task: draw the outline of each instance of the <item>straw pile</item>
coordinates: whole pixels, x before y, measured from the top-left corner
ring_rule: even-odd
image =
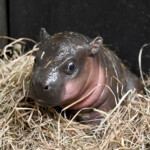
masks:
[[[79,150],[83,149],[106,150],[112,149],[125,150],[150,149],[150,89],[147,88],[150,87],[150,77],[147,77],[145,84],[146,94],[144,95],[138,94],[134,91],[128,91],[125,96],[121,98],[121,101],[126,101],[126,105],[120,107],[120,103],[112,110],[108,113],[107,113],[105,118],[100,125],[84,125],[67,119],[63,117],[52,108],[46,108],[39,106],[31,99],[27,98],[29,82],[33,64],[34,60],[33,51],[37,50],[37,47],[25,54],[21,54],[21,52],[14,48],[13,56],[9,58],[5,53],[18,42],[26,39],[21,39],[15,41],[4,48],[3,54],[4,58],[0,60],[0,149],[5,150],[27,150],[52,150],[56,149],[57,150],[70,149]]]

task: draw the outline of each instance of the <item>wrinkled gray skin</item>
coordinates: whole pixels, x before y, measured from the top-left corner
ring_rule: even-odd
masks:
[[[88,37],[78,33],[70,32],[64,32],[56,34],[52,36],[48,35],[49,34],[42,28],[40,33],[41,43],[40,50],[37,52],[33,69],[33,74],[31,78],[30,90],[31,98],[36,99],[39,104],[53,107],[54,106],[59,106],[64,107],[78,99],[79,97],[77,96],[70,100],[70,102],[62,100],[66,92],[66,85],[69,81],[76,80],[83,74],[83,69],[88,57],[96,62],[95,69],[98,69],[100,65],[104,70],[105,84],[110,87],[108,90],[108,87],[104,86],[100,94],[99,98],[93,103],[88,106],[89,107],[96,108],[101,110],[108,111],[116,106],[114,96],[115,95],[117,100],[126,92],[131,89],[135,88],[139,92],[144,88],[138,78],[125,67],[114,53],[106,48],[102,44],[102,38],[98,37],[92,40]],[[80,114],[76,119],[80,121],[84,121],[87,123],[99,123],[99,120],[95,121],[89,121],[91,120],[103,118],[101,114],[90,109],[89,110],[83,111]],[[70,108],[70,112],[73,113],[77,112],[79,110],[71,110]],[[110,89],[113,91],[114,95],[111,93]]]

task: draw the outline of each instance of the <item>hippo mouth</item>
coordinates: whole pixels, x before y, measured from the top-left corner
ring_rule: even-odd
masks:
[[[36,99],[36,102],[40,105],[45,106],[43,105],[47,105],[47,104],[44,100],[40,99]]]
[[[72,80],[67,82],[66,85],[66,92],[63,101],[62,106],[64,107],[70,107],[67,109],[73,110],[77,110],[88,107],[92,107],[97,100],[101,97],[101,95],[103,92],[105,80],[105,75],[104,70],[100,65],[98,66],[97,64],[95,65],[93,61],[89,58],[86,62],[90,61],[90,63],[86,64],[88,65],[88,70],[85,70],[87,67],[85,64],[82,75],[76,79],[72,79]],[[68,106],[72,104],[74,104],[73,106]],[[76,101],[81,100],[80,102],[79,102]],[[78,103],[74,103],[76,104],[73,103],[76,102]],[[95,67],[96,65],[97,67]],[[92,65],[89,65],[90,64]]]
[[[53,107],[58,105],[56,103],[54,104],[46,101],[42,99],[36,99],[36,102],[41,106],[48,106]]]

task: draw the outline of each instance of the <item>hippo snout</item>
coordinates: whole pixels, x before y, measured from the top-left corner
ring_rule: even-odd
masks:
[[[48,80],[41,80],[44,79],[46,78],[42,78],[42,79],[38,76],[37,78],[37,76],[33,76],[30,83],[30,97],[34,99],[41,105],[55,106],[60,103],[63,91],[62,92],[63,83],[61,81],[52,79],[52,76],[51,78],[50,76]]]

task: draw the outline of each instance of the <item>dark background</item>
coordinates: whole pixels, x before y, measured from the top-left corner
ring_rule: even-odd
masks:
[[[139,51],[142,45],[150,42],[150,0],[117,0],[113,1],[105,0],[43,0],[7,0],[8,18],[8,36],[19,38],[20,37],[28,37],[33,39],[37,41],[39,40],[39,31],[41,27],[45,27],[50,34],[62,31],[76,31],[87,35],[93,38],[99,35],[103,37],[104,43],[109,45],[117,54],[130,69],[137,74],[139,74],[138,63],[138,57]],[[150,47],[143,51],[142,63],[143,71],[148,73],[150,68]]]

